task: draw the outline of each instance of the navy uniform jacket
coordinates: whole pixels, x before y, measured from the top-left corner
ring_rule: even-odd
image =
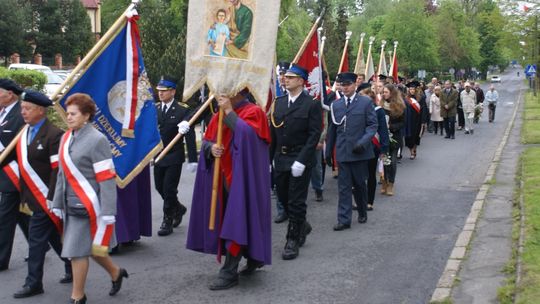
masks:
[[[374,158],[374,153],[372,145],[372,139],[378,128],[378,121],[373,102],[368,97],[357,94],[347,109],[344,97],[332,103],[331,114],[333,116],[329,122],[327,137],[326,155],[331,155],[334,146],[336,146],[336,160],[339,162],[350,162],[366,160]]]
[[[164,147],[166,147],[178,133],[178,124],[184,120],[188,119],[190,113],[189,106],[184,103],[179,103],[174,100],[167,110],[164,116],[162,110],[162,103],[157,104],[158,125],[160,134]],[[188,152],[188,159],[190,163],[197,163],[197,152],[194,127],[192,127],[188,133],[180,140],[176,143],[166,156],[154,165],[161,167],[164,167],[172,165],[181,165],[185,161],[184,138],[186,141]]]
[[[14,137],[18,134],[20,130],[25,124],[21,114],[20,103],[18,100],[16,103],[6,116],[3,121],[0,125],[0,141],[3,146],[7,147]],[[18,191],[11,181],[4,172],[3,170],[0,170],[0,192],[16,192]],[[11,158],[12,161],[15,156],[14,152]],[[4,165],[10,162],[4,162],[3,166]]]
[[[316,161],[315,149],[319,141],[322,129],[322,111],[320,103],[303,91],[289,109],[288,104],[288,95],[283,96],[276,99],[274,110],[272,114],[271,130],[272,140],[270,148],[270,156],[274,160],[275,170],[280,171],[286,171],[290,170],[293,163],[297,161],[309,168],[314,166]]]

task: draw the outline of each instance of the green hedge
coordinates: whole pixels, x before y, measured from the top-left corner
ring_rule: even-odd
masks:
[[[44,86],[47,82],[47,76],[41,72],[32,70],[8,70],[4,68],[0,67],[0,78],[8,78],[13,80],[18,83],[21,87],[26,88],[30,87],[36,90],[43,91]]]

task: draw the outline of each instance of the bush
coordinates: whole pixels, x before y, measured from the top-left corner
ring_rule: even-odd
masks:
[[[23,88],[31,88],[39,91],[43,90],[44,86],[47,82],[47,78],[45,74],[41,72],[37,71],[29,70],[7,70],[6,68],[0,67],[0,78],[8,78],[13,80],[17,83]]]

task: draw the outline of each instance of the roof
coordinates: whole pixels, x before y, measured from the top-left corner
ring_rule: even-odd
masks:
[[[97,9],[99,6],[100,1],[98,0],[81,0],[82,3],[85,8]]]

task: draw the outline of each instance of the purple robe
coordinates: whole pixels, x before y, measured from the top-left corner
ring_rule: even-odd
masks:
[[[123,189],[117,188],[117,212],[115,228],[118,243],[123,243],[140,239],[140,236],[146,236],[150,237],[152,233],[151,193],[150,174],[149,166],[147,167]]]
[[[195,182],[187,242],[187,248],[196,251],[211,254],[225,253],[219,250],[220,239],[228,249],[232,241],[241,246],[244,254],[253,259],[262,262],[267,265],[271,264],[271,221],[269,156],[268,144],[257,136],[256,132],[238,116],[231,144],[224,143],[226,147],[232,148],[233,175],[225,210],[220,210],[220,202],[217,203],[216,218],[216,223],[214,231],[208,229],[210,210],[214,161],[206,159],[202,150]]]

